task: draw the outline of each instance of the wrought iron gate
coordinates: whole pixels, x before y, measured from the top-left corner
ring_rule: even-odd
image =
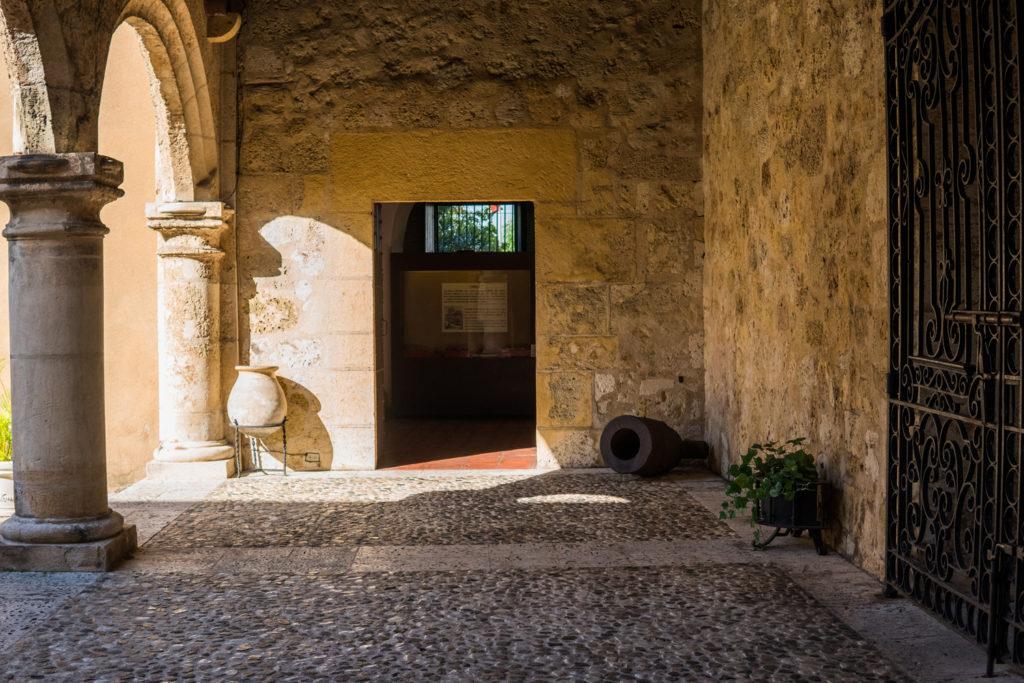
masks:
[[[907,0],[887,2],[884,19],[889,193],[891,338],[886,572],[888,588],[910,596],[986,645],[991,656],[1009,654],[1017,664],[1024,662],[1024,542],[1021,520],[1022,478],[1021,437],[1024,426],[1021,378],[1022,347],[1021,160],[1021,0]]]

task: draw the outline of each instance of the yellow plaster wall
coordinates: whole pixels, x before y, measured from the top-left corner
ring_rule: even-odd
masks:
[[[145,225],[144,204],[155,196],[155,122],[144,58],[132,29],[123,25],[115,34],[109,57],[101,105],[99,152],[125,162],[125,196],[104,208],[102,218],[111,231],[104,243],[105,313],[105,392],[108,481],[112,489],[122,487],[144,476],[144,469],[158,443],[156,324],[156,238]],[[12,106],[6,68],[0,68],[0,155],[11,153]],[[0,336],[0,356],[9,359],[6,241],[0,240],[0,324],[4,331]],[[0,203],[0,222],[6,224],[9,216],[6,206]]]

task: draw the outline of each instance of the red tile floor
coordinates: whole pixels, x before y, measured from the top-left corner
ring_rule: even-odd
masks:
[[[385,469],[533,469],[536,465],[535,428],[533,419],[502,418],[498,419],[389,419],[384,426],[383,463]]]

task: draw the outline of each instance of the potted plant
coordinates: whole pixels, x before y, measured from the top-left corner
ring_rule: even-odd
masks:
[[[12,422],[10,393],[6,386],[0,381],[0,516],[5,516],[14,509],[14,487],[12,465],[12,434],[11,430]]]
[[[820,479],[812,455],[804,449],[805,438],[797,438],[781,443],[772,442],[752,445],[742,457],[740,463],[732,465],[728,471],[730,480],[720,514],[721,519],[734,518],[737,513],[751,507],[751,524],[754,528],[754,548],[763,550],[776,536],[799,535],[808,530],[818,552],[823,555],[827,552],[821,537],[821,530],[825,525],[825,504],[829,485]],[[767,541],[761,541],[760,526],[776,527]]]

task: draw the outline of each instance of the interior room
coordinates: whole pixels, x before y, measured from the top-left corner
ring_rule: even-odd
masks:
[[[533,207],[527,202],[484,201],[468,203],[407,203],[378,205],[376,284],[379,424],[379,466],[424,469],[522,469],[535,467],[535,387]]]

